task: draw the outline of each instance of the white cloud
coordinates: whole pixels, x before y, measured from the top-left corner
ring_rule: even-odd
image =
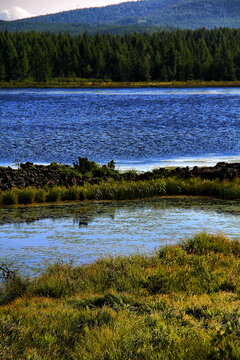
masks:
[[[39,1],[33,0],[0,0],[0,20],[14,20],[29,17],[40,15],[49,14],[63,11],[72,10],[82,8],[105,6],[111,4],[115,4],[127,1],[139,1],[137,0],[67,0],[43,0]],[[16,3],[21,4],[24,8],[15,5]],[[6,6],[8,3],[8,7]]]
[[[80,0],[73,2],[69,2],[76,5],[76,8],[85,8],[96,7],[100,7],[110,5],[118,4],[123,2],[132,1],[139,1],[137,0],[83,0],[79,1]]]
[[[0,19],[3,20],[14,20],[29,17],[33,16],[26,10],[17,6],[13,6],[8,9],[4,10],[0,12]]]

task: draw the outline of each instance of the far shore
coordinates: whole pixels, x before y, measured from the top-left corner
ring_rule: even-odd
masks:
[[[57,79],[46,82],[24,81],[24,82],[13,81],[7,82],[0,82],[0,88],[186,88],[213,87],[211,88],[220,87],[240,87],[240,81],[194,81],[178,82],[180,81],[164,82],[151,81],[145,82],[121,82],[103,81],[97,80],[65,79],[61,80]]]

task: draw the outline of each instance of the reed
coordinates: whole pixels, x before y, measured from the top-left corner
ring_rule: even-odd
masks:
[[[179,195],[188,196],[209,196],[224,199],[240,199],[240,183],[239,179],[231,181],[205,180],[198,178],[189,179],[185,180],[174,177],[164,178],[139,181],[116,181],[112,179],[98,184],[92,184],[86,183],[83,187],[75,186],[69,188],[56,186],[52,188],[44,189],[28,188],[24,189],[12,188],[11,190],[0,193],[0,205],[7,205],[26,204],[46,202],[51,202],[83,200],[129,200],[149,198],[160,196],[175,196]]]
[[[211,235],[202,233],[184,241],[180,244],[162,247],[151,255],[133,255],[128,257],[104,258],[92,264],[77,267],[59,262],[48,268],[37,278],[25,279],[18,276],[4,281],[0,289],[0,357],[4,360],[12,359],[17,360],[27,359],[56,360],[75,359],[92,360],[99,359],[103,360],[130,359],[136,360],[179,359],[205,360],[210,359],[240,359],[239,325],[240,293],[240,249],[238,241],[233,242],[222,235]]]
[[[37,193],[36,189],[34,189],[30,187],[28,187],[28,188],[20,190],[17,191],[17,203],[22,204],[30,204],[34,202],[36,197]]]
[[[3,205],[14,205],[18,204],[18,199],[19,191],[22,191],[20,190],[15,188],[11,188],[13,189],[3,192],[1,192],[0,199],[0,204]]]

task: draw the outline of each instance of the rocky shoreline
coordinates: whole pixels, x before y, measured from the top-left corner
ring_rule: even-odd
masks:
[[[240,178],[240,163],[231,163],[221,162],[212,167],[199,167],[195,166],[192,170],[188,167],[178,167],[173,169],[161,168],[139,174],[132,171],[126,172],[122,174],[115,170],[112,175],[107,174],[107,176],[93,174],[90,178],[85,176],[84,172],[77,171],[72,167],[68,165],[59,165],[55,163],[51,163],[50,165],[35,165],[32,163],[28,162],[24,164],[20,164],[18,169],[14,169],[10,167],[0,167],[0,190],[2,191],[9,190],[14,187],[20,188],[33,187],[40,188],[58,186],[64,186],[69,187],[75,185],[82,186],[85,182],[98,183],[102,180],[108,180],[112,178],[116,179],[135,180],[133,181],[154,179],[162,177],[171,177],[175,176],[185,179],[196,177],[211,180],[215,179],[224,180],[232,180],[235,178]]]
[[[10,167],[0,167],[0,191],[9,190],[14,187],[20,188],[33,187],[40,188],[58,186],[64,186],[68,187],[74,185],[83,185],[83,182],[80,176],[74,176],[70,174],[68,175],[62,172],[55,168],[52,164],[48,165],[35,165],[29,162],[24,164],[20,164],[18,169],[14,169]]]
[[[211,180],[215,179],[224,180],[232,180],[235,178],[240,177],[240,163],[232,163],[220,162],[215,165],[216,166],[210,167],[202,167],[194,166],[193,169],[189,169],[189,167],[177,168],[171,171],[171,175],[175,175],[183,178],[198,177],[205,179]]]

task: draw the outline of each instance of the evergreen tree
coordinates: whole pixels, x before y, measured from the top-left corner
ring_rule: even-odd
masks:
[[[6,72],[4,56],[5,55],[4,46],[5,40],[5,36],[3,32],[0,32],[0,81],[6,80]]]
[[[151,80],[168,81],[177,80],[182,81],[191,79],[212,80],[229,80],[240,79],[240,29],[232,29],[222,28],[209,31],[205,29],[191,30],[180,30],[172,32],[165,31],[152,34],[127,34],[123,36],[99,34],[92,36],[86,33],[76,36],[68,34],[58,34],[30,32],[24,33],[7,33],[0,32],[0,81],[7,80],[7,81],[16,80],[24,81],[28,76],[32,76],[36,81],[46,81],[51,78],[64,77],[79,77],[86,78],[111,79],[117,81],[147,81]]]
[[[6,37],[4,49],[4,57],[5,61],[6,77],[7,81],[14,80],[16,80],[17,76],[16,68],[17,60],[18,57],[17,52],[12,40],[12,36],[10,36],[7,32]]]
[[[20,79],[18,80],[23,81],[28,75],[29,67],[29,63],[26,51],[24,49],[22,50],[21,50],[18,56],[16,64],[16,69],[17,79]]]
[[[47,55],[37,42],[35,44],[32,50],[32,64],[31,68],[33,77],[34,77],[35,81],[40,82],[45,82],[50,79],[51,71]]]
[[[196,78],[204,80],[211,80],[210,70],[212,62],[212,57],[209,50],[207,46],[204,38],[202,37],[197,45],[197,61],[195,67],[196,65]]]
[[[155,56],[154,59],[152,70],[152,78],[156,80],[161,80],[161,73],[163,64],[162,59],[162,58],[159,51],[157,51]]]

